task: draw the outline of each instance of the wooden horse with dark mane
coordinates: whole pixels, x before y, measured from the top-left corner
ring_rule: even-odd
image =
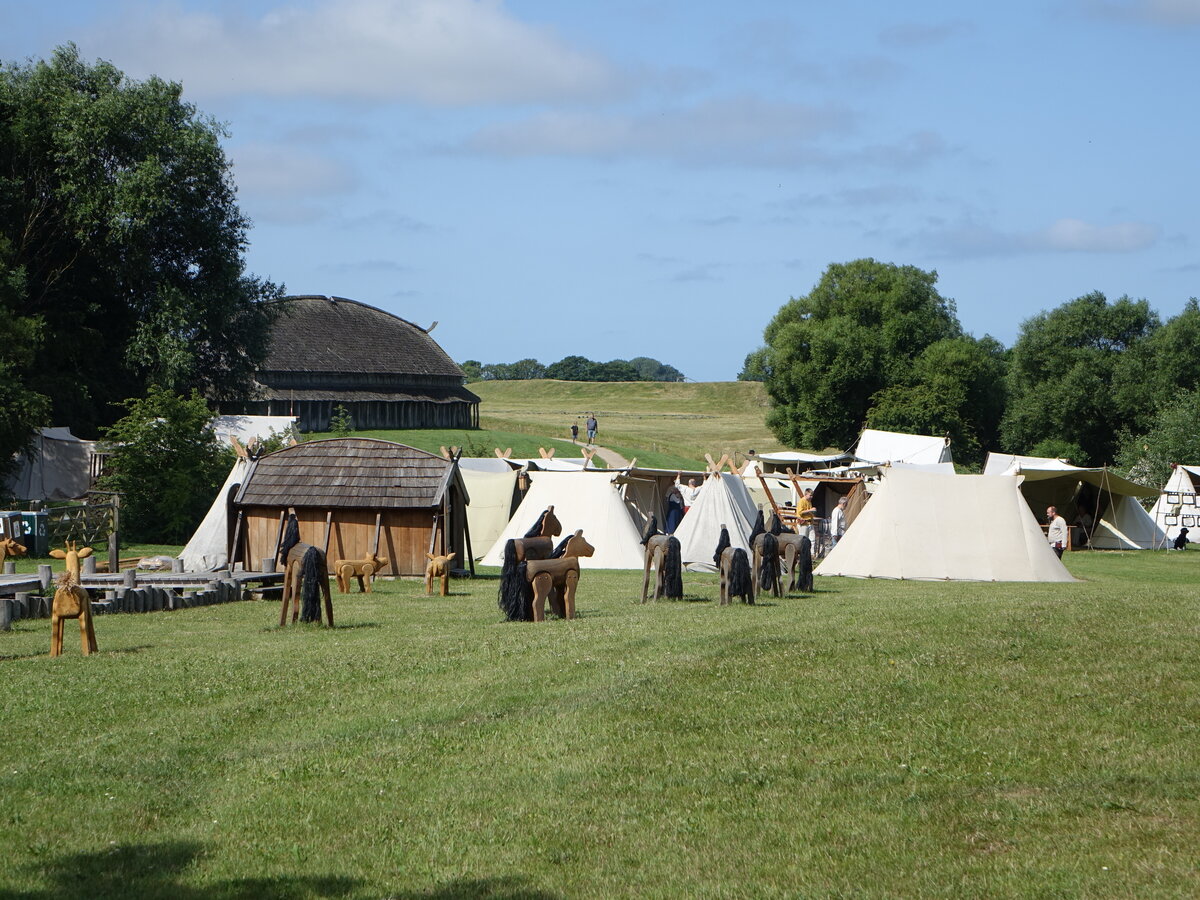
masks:
[[[782,581],[780,569],[780,559],[781,555],[777,537],[764,529],[763,512],[760,507],[750,537],[750,543],[753,554],[752,576],[756,594],[766,591],[770,592],[776,597],[782,597]]]
[[[75,541],[68,541],[65,550],[54,549],[49,553],[52,557],[66,560],[66,571],[57,579],[57,587],[53,600],[51,619],[52,638],[50,656],[55,657],[61,655],[63,647],[64,619],[79,618],[83,656],[97,651],[90,596],[81,585],[81,559],[92,555],[92,547],[77,548]]]
[[[286,625],[289,606],[294,602],[292,621],[321,622],[321,607],[320,600],[323,595],[327,623],[331,628],[334,624],[326,554],[322,549],[300,542],[298,521],[294,513],[289,516],[280,549],[280,555],[284,562],[283,594],[280,625]]]
[[[580,573],[578,557],[592,557],[595,548],[583,538],[583,534],[581,529],[560,543],[549,559],[527,560],[515,566],[511,573],[502,573],[498,599],[500,608],[510,620],[541,622],[545,620],[545,604],[549,601],[551,610],[566,619],[573,619],[575,615],[575,595]]]
[[[770,533],[776,536],[780,556],[788,572],[789,578],[787,589],[789,593],[797,589],[805,593],[812,593],[814,589],[812,553],[812,543],[808,536],[798,534],[784,526],[778,516],[772,512]]]
[[[5,558],[10,556],[15,557],[24,556],[27,551],[26,546],[19,544],[16,540],[11,537],[6,537],[0,540],[0,562],[4,562]]]
[[[551,504],[522,538],[509,540],[505,546],[503,568],[508,569],[510,562],[514,565],[527,560],[544,559],[549,558],[554,549],[553,539],[562,533],[562,526],[554,514],[554,508]]]
[[[681,548],[679,540],[672,535],[662,534],[658,532],[656,516],[651,515],[641,541],[644,547],[644,577],[641,599],[643,603],[647,602],[651,567],[656,571],[654,598],[681,599],[683,595]]]
[[[745,604],[755,604],[755,590],[750,567],[749,556],[744,549],[732,547],[727,527],[722,527],[714,557],[714,563],[717,567],[720,575],[720,605],[728,605],[733,597],[739,597]]]

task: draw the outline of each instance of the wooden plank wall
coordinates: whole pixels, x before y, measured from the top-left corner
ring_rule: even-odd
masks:
[[[434,516],[430,510],[383,510],[382,515],[378,555],[388,557],[389,563],[380,574],[401,575],[424,575]],[[327,558],[330,564],[339,559],[361,559],[372,549],[375,530],[376,510],[358,509],[354,510],[335,510],[333,514]],[[243,526],[245,544],[244,557],[250,567],[260,566],[261,559],[274,554],[278,532],[280,510],[262,507],[247,508]],[[302,541],[321,548],[325,544],[326,510],[298,509],[297,514]],[[442,537],[439,523],[439,546]]]

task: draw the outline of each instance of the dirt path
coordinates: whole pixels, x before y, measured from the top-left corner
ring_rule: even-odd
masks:
[[[609,468],[624,468],[629,466],[629,461],[619,454],[612,450],[598,445],[592,445],[591,449],[603,460]],[[571,443],[577,446],[588,446],[585,444],[580,444],[564,438],[553,439],[564,443]]]

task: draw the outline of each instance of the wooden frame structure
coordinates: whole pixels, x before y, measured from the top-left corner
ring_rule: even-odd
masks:
[[[234,492],[230,507],[230,564],[240,562],[255,570],[262,559],[276,556],[288,510],[296,511],[301,540],[323,550],[329,561],[363,559],[371,553],[388,560],[378,574],[424,577],[429,553],[454,555],[454,568],[468,566],[474,572],[466,513],[468,497],[458,466],[458,456],[448,459],[394,442],[362,438],[344,438],[300,443],[253,461],[243,483]]]

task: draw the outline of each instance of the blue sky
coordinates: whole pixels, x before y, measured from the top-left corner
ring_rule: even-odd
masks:
[[[182,82],[187,100],[226,125],[240,203],[252,222],[247,268],[298,293],[334,294],[368,302],[427,327],[452,357],[502,363],[532,356],[547,364],[572,353],[598,360],[654,356],[699,381],[733,379],[780,305],[811,290],[829,263],[867,257],[934,270],[967,331],[1012,343],[1023,319],[1093,290],[1145,299],[1166,319],[1200,292],[1200,255],[1196,235],[1200,0],[1055,0],[978,4],[954,2],[634,2],[630,0],[257,0],[106,3],[49,0],[0,8],[0,58],[46,57],[57,44],[74,40],[86,59],[107,58],[134,78],[154,74]]]

